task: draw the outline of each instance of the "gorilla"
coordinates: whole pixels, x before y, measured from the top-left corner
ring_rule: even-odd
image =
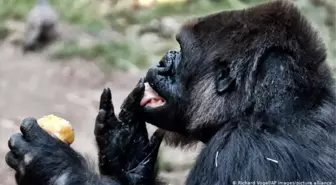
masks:
[[[163,131],[159,129],[153,134],[149,140],[144,119],[141,119],[140,101],[143,95],[144,87],[144,81],[142,78],[137,86],[125,99],[118,117],[115,116],[113,107],[111,93],[109,89],[104,89],[101,97],[99,109],[94,132],[96,139],[98,150],[100,175],[94,172],[90,162],[64,142],[50,135],[39,126],[35,118],[27,118],[23,120],[20,127],[21,133],[17,133],[11,136],[8,142],[10,150],[6,155],[6,161],[8,165],[16,171],[15,178],[18,185],[85,185],[83,184],[97,185],[160,184],[160,180],[156,180],[156,172],[155,164],[160,144],[164,135]]]
[[[110,89],[104,89],[102,95],[94,132],[96,137],[99,155],[99,175],[92,171],[87,161],[77,152],[67,145],[50,136],[38,126],[34,118],[26,118],[21,125],[21,134],[14,134],[9,140],[10,151],[6,157],[7,164],[16,171],[15,177],[18,185],[74,185],[78,184],[105,185],[140,185],[162,184],[161,180],[157,178],[156,161],[158,150],[163,137],[172,144],[185,146],[200,140],[205,145],[198,157],[186,181],[187,185],[233,185],[246,183],[259,184],[336,184],[336,97],[332,75],[327,65],[325,45],[311,25],[292,2],[283,0],[275,0],[245,9],[225,11],[194,19],[184,24],[176,38],[181,47],[180,51],[168,51],[159,64],[150,68],[145,76],[125,99],[118,117],[114,112]],[[160,128],[149,139],[145,125],[145,121]]]

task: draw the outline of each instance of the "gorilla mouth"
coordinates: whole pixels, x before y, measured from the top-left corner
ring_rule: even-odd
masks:
[[[145,88],[144,95],[140,103],[141,106],[155,107],[159,107],[164,105],[165,103],[165,99],[158,95],[158,93],[154,90],[152,88],[148,83],[145,83]]]

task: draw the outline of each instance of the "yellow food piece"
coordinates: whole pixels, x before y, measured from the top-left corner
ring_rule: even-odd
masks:
[[[43,117],[37,120],[38,123],[41,128],[42,128],[50,134],[55,136],[59,139],[69,144],[72,144],[74,140],[75,134],[74,135],[74,130],[71,124],[66,120],[57,116],[51,114]]]

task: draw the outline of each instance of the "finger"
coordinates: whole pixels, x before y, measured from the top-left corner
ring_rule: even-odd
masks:
[[[138,121],[137,122],[132,124],[133,125],[130,125],[134,127],[133,134],[134,132],[137,136],[141,137],[139,136],[147,138],[148,141],[148,134],[146,124],[146,122],[142,120],[140,120]]]
[[[119,122],[115,115],[108,115],[108,114],[105,110],[101,109],[98,114],[96,118],[94,133],[96,135],[100,135],[105,133],[109,131],[117,126]]]
[[[113,112],[114,114],[114,108],[112,102],[112,97],[111,92],[109,88],[105,88],[103,91],[102,95],[101,93],[100,104],[99,109],[102,109],[106,111],[107,112]]]
[[[5,162],[6,160],[7,165],[16,171],[20,170],[19,169],[19,161],[15,155],[11,152],[8,152],[5,157]]]
[[[128,110],[130,110],[135,107],[139,107],[140,106],[140,102],[143,96],[145,88],[144,82],[144,78],[141,78],[136,86],[133,90],[127,97],[123,103],[122,107],[122,111],[123,109]]]
[[[23,134],[18,133],[11,136],[8,142],[8,147],[10,148],[11,152],[17,156],[22,156],[26,153],[27,153],[29,149],[29,145],[28,144],[24,139],[22,135]]]
[[[155,165],[157,160],[159,148],[164,136],[164,131],[160,129],[157,129],[152,136],[150,140],[150,142],[146,150],[148,150],[148,154],[147,152],[145,152],[146,154],[145,158],[133,169],[129,171],[129,175],[138,175],[142,177],[143,178],[139,178],[142,179],[145,177],[151,177],[155,172]]]
[[[153,165],[155,164],[158,154],[159,149],[163,139],[164,135],[165,132],[163,130],[159,129],[157,129],[151,137],[149,143],[149,144],[145,149],[145,153],[149,156],[145,157],[148,159],[147,162]]]
[[[138,133],[141,132],[137,129],[133,129],[136,133],[134,137],[137,137],[135,138],[131,138],[133,139],[133,143],[136,143],[136,146],[132,148],[134,149],[136,153],[135,155],[138,156],[135,158],[135,162],[138,163],[139,158],[143,158],[142,159],[154,152],[157,152],[161,143],[164,137],[164,131],[160,129],[157,129],[153,134],[150,139],[149,141],[148,138],[148,134],[146,129],[143,133]]]
[[[112,101],[112,97],[111,92],[109,88],[105,88],[101,96],[99,109],[100,107],[99,113],[96,120],[98,123],[105,124],[110,123],[114,124],[115,121],[117,121],[117,119],[114,112],[114,107]],[[100,111],[102,110],[106,111],[104,112]]]
[[[44,130],[39,126],[36,119],[32,118],[25,118],[22,122],[20,129],[22,133],[25,140],[29,142],[30,141],[40,141],[49,142],[52,137]]]
[[[163,139],[165,134],[165,131],[161,129],[157,129],[153,134],[150,139],[149,144],[149,149],[156,150],[156,149],[158,150]]]
[[[94,134],[96,135],[100,135],[103,130],[104,130],[105,126],[105,124],[104,124],[106,121],[106,111],[104,109],[100,109],[96,118],[95,126],[94,130]]]
[[[105,110],[104,109],[100,109],[96,118],[96,123],[98,123],[103,124],[106,120],[107,114]]]
[[[104,134],[114,128],[118,125],[119,125],[119,121],[117,118],[114,114],[108,114],[104,109],[100,109],[96,118],[94,133],[96,135],[100,135]]]
[[[133,90],[126,98],[123,103],[121,107],[121,110],[119,114],[119,119],[123,122],[127,124],[128,124],[135,121],[134,118],[135,115],[138,110],[140,110],[140,102],[143,96],[145,87],[143,78],[141,78],[136,86]],[[139,120],[139,117],[136,119]]]

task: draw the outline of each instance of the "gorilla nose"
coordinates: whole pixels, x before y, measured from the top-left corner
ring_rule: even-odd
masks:
[[[174,65],[174,64],[178,58],[178,56],[177,58],[179,52],[171,50],[166,53],[166,54],[161,60],[159,63],[159,65],[157,66],[159,69],[159,74],[168,74],[172,72],[172,68]]]

